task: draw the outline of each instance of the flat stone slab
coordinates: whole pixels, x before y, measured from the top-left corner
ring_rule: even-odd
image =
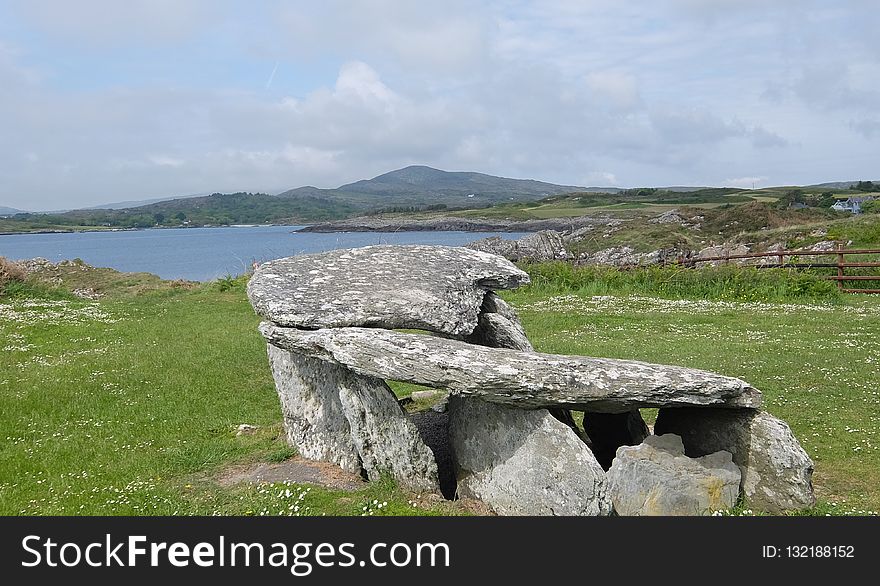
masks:
[[[617,413],[639,408],[677,406],[760,407],[762,393],[744,381],[696,369],[623,360],[547,354],[481,346],[433,336],[401,333],[367,328],[344,328],[307,331],[282,327],[264,321],[259,330],[271,344],[299,354],[343,365],[364,376],[415,383],[520,408],[561,407],[585,411]]]
[[[280,325],[308,329],[353,326],[364,326],[391,329],[421,329],[452,335],[468,335],[476,328],[483,299],[488,291],[514,288],[530,282],[529,276],[509,261],[499,256],[459,247],[415,245],[379,245],[278,259],[261,264],[248,283],[248,296],[256,312],[266,319]]]

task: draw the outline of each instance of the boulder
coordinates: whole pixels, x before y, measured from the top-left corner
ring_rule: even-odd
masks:
[[[432,452],[422,441],[416,428],[399,406],[393,393],[383,380],[356,375],[344,367],[302,356],[268,345],[268,353],[282,407],[284,426],[289,442],[303,457],[335,463],[345,470],[361,474],[374,481],[385,472],[390,473],[401,486],[420,491],[435,491],[439,489],[437,468]]]
[[[438,337],[364,328],[339,328],[308,331],[281,327],[265,322],[259,327],[265,338],[277,346],[304,355],[342,365],[363,376],[408,382],[478,397],[491,402],[528,409],[543,407],[560,407],[587,411],[616,413],[644,407],[700,405],[730,407],[758,407],[761,400],[760,392],[741,380],[689,368],[622,360],[546,354],[480,346]]]
[[[615,511],[622,516],[684,516],[707,515],[719,510],[725,510],[734,506],[738,497],[741,475],[729,452],[721,451],[695,459],[687,457],[680,438],[672,433],[660,436],[650,436],[638,446],[624,446],[618,449],[617,455],[608,473],[608,489]]]
[[[812,485],[813,462],[794,436],[786,423],[766,413],[747,409],[739,410],[682,408],[660,410],[655,426],[655,433],[674,433],[681,436],[688,456],[700,456],[720,450],[729,451],[742,472],[742,492],[752,508],[772,513],[800,510],[811,507],[815,502]]]
[[[697,259],[719,257],[725,257],[748,254],[751,250],[749,246],[744,244],[724,244],[702,248],[693,258]],[[702,262],[697,266],[716,266],[729,262],[725,260],[710,261]],[[737,264],[748,264],[754,259],[733,259],[728,261]]]
[[[571,256],[566,247],[566,241],[562,233],[552,230],[542,230],[515,240],[506,240],[498,236],[494,236],[472,242],[466,245],[467,248],[502,256],[512,261],[542,262],[556,260],[568,260]]]
[[[483,300],[489,290],[513,288],[530,281],[528,275],[503,257],[457,247],[437,246],[393,246],[381,245],[285,258],[262,263],[248,283],[248,297],[259,315],[279,325],[308,329],[352,326],[421,329],[452,335],[468,335],[475,329]]]
[[[507,303],[493,292],[489,292],[485,296],[482,307],[482,311],[479,316],[477,328],[468,336],[464,338],[465,342],[489,347],[513,349],[523,351],[533,351],[533,346],[528,339],[516,313]]]
[[[637,445],[643,442],[649,434],[649,430],[638,410],[632,410],[624,413],[605,413],[585,412],[583,422],[585,431],[590,441],[592,450],[603,469],[609,469],[619,447]]]
[[[681,224],[685,224],[685,219],[680,214],[678,209],[670,209],[660,215],[653,218],[649,219],[649,223],[660,224],[668,224],[672,223]]]
[[[449,433],[458,480],[458,496],[480,499],[500,515],[607,515],[611,513],[611,503],[607,495],[605,474],[589,449],[568,427],[551,416],[547,410],[524,410],[489,404],[478,399],[452,396],[449,401]]]

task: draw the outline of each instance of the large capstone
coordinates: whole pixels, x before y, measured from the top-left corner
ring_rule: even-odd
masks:
[[[741,380],[695,369],[623,360],[547,354],[481,346],[439,337],[364,328],[319,329],[310,331],[281,327],[264,322],[260,327],[262,333],[272,344],[290,351],[344,366],[361,375],[440,388],[492,402],[521,408],[558,407],[587,411],[618,413],[644,407],[701,405],[727,407],[758,407],[762,397],[759,391]]]
[[[747,409],[734,410],[682,408],[660,410],[655,426],[656,433],[674,433],[681,436],[687,454],[695,457],[722,450],[732,453],[734,462],[742,469],[742,491],[749,505],[758,510],[773,513],[799,510],[811,507],[815,502],[812,485],[813,462],[794,436],[785,422],[766,413]]]
[[[486,253],[456,247],[438,246],[395,246],[381,245],[285,258],[267,262],[259,266],[248,285],[248,296],[257,313],[274,324],[305,329],[354,326],[421,329],[452,335],[468,335],[477,327],[479,313],[486,293],[491,290],[514,288],[529,281],[529,276],[506,259]]]
[[[638,446],[624,446],[618,449],[617,455],[608,473],[608,488],[616,513],[622,516],[690,516],[707,515],[717,511],[730,509],[737,501],[741,475],[729,452],[721,451],[695,459],[685,456],[681,438],[673,434],[650,436]]]
[[[544,408],[530,411],[489,404],[478,399],[452,396],[449,402],[449,433],[458,480],[458,495],[482,500],[501,515],[608,515],[612,510],[606,488],[605,474],[589,449],[570,428],[553,417]]]
[[[439,491],[437,466],[432,451],[424,444],[415,425],[409,420],[385,382],[375,378],[359,376],[341,366],[297,355],[270,345],[268,350],[273,374],[281,402],[285,430],[290,444],[305,458],[335,463],[346,470],[362,474],[371,480],[378,480],[383,473],[389,473],[401,486],[418,491]]]

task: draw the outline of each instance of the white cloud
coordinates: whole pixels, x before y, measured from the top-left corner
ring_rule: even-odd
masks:
[[[185,160],[180,158],[174,157],[167,155],[154,155],[149,157],[148,158],[149,162],[156,166],[165,167],[180,167],[185,164]]]
[[[330,187],[413,163],[561,182],[623,185],[718,184],[772,177],[789,184],[870,175],[879,128],[875,108],[880,99],[878,12],[866,1],[783,0],[769,4],[755,0],[665,0],[625,3],[603,0],[414,3],[401,0],[268,2],[250,5],[192,0],[54,2],[35,0],[9,11],[21,38],[0,40],[0,176],[0,204],[49,209],[179,193],[237,190],[277,191],[305,184]]]
[[[767,181],[768,177],[764,176],[756,176],[752,177],[742,177],[731,179],[727,179],[724,181],[724,185],[729,187],[746,188],[760,187]]]

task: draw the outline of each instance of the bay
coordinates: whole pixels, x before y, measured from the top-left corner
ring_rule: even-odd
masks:
[[[204,281],[245,273],[253,263],[287,256],[379,244],[431,244],[456,246],[497,234],[505,238],[518,238],[524,235],[519,233],[448,232],[440,231],[400,232],[297,233],[298,226],[232,226],[219,228],[158,229],[127,231],[0,235],[0,255],[15,260],[43,257],[53,262],[78,258],[93,266],[113,268],[125,272],[149,272],[166,279],[181,279]]]

